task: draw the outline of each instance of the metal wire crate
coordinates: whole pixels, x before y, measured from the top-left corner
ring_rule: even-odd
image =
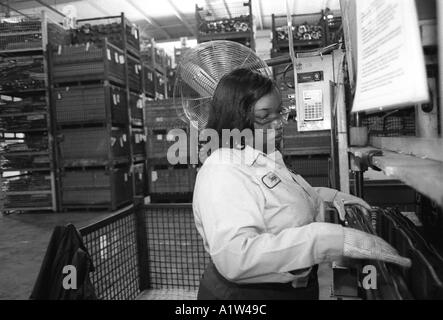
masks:
[[[144,107],[143,102],[143,98],[140,94],[132,93],[131,91],[129,99],[131,114],[131,124],[137,126],[142,126],[143,124],[144,119],[143,108]]]
[[[5,18],[0,19],[0,52],[16,52],[35,51],[40,50],[45,52],[47,44],[58,45],[68,44],[70,40],[68,31],[61,25],[60,21],[56,21],[48,17],[45,12],[42,15],[36,16]]]
[[[195,14],[196,18],[198,31],[197,38],[198,43],[214,40],[230,40],[240,42],[249,47],[254,48],[253,26],[251,1],[240,1],[236,0],[228,1],[229,5],[229,10],[225,0],[225,2],[217,0],[212,2],[210,6],[200,8],[197,5]]]
[[[190,166],[186,168],[180,168],[170,167],[164,168],[164,166],[155,166],[149,168],[149,193],[154,194],[168,194],[189,193],[193,193],[197,173],[196,169]]]
[[[163,73],[157,71],[156,74],[155,78],[156,80],[156,94],[166,97],[166,93],[165,82],[166,82],[165,77]]]
[[[105,38],[111,43],[123,50],[127,49],[131,53],[138,56],[140,52],[140,32],[137,26],[133,24],[122,14],[119,16],[110,16],[87,19],[81,19],[77,20],[77,29],[73,30],[73,42],[80,44],[91,43],[102,44]]]
[[[129,139],[127,131],[121,128],[114,128],[110,130],[106,127],[87,127],[78,129],[63,129],[60,131],[61,137],[59,144],[61,159],[64,166],[86,166],[114,164],[120,162],[124,163],[129,161]]]
[[[53,81],[58,84],[88,81],[109,81],[121,85],[125,85],[125,57],[122,50],[106,42],[103,47],[99,47],[94,44],[90,44],[73,46],[60,46],[52,51],[53,71]]]
[[[156,80],[155,78],[156,74],[153,68],[146,64],[143,64],[143,86],[145,93],[146,94],[151,97],[155,97],[155,86]]]
[[[139,129],[133,128],[132,131],[132,145],[133,155],[140,155],[144,157],[146,157],[146,144],[147,138],[144,130],[143,129]]]
[[[325,46],[327,39],[327,26],[325,20],[323,19],[324,13],[320,11],[319,13],[309,14],[292,15],[292,30],[294,41],[294,47],[299,49],[314,48]],[[289,32],[286,15],[272,15],[272,34],[273,52],[283,51],[287,51],[289,46]]]
[[[146,126],[150,129],[163,128],[186,127],[188,125],[180,119],[179,119],[173,99],[164,99],[166,100],[150,101],[146,101],[145,108],[145,122]]]
[[[172,294],[163,298],[171,299],[177,296],[177,292],[197,290],[200,279],[210,259],[204,248],[202,240],[195,227],[191,204],[170,205],[152,204],[144,206],[128,207],[103,220],[81,229],[83,240],[93,260],[95,271],[91,273],[91,279],[99,299],[112,300],[135,299],[146,289],[143,296],[153,296],[159,290],[166,290]]]
[[[173,288],[197,289],[199,284],[200,279],[209,261],[209,256],[206,252],[203,246],[203,242],[195,227],[192,210],[192,205],[150,205],[145,208],[145,215],[148,243],[150,285],[151,289]]]
[[[161,129],[156,129],[148,132],[147,139],[147,154],[148,158],[153,159],[157,158],[166,159],[168,151],[173,145],[180,150],[187,150],[188,152],[190,146],[188,137],[185,141],[184,139],[178,140],[175,135],[171,134],[169,130]],[[184,160],[188,158],[188,154],[176,154],[174,155]],[[169,128],[172,130],[172,127]]]
[[[127,62],[128,66],[129,86],[130,89],[138,93],[142,92],[142,66],[140,60],[132,57],[128,56],[128,60]]]
[[[6,212],[11,211],[35,211],[54,210],[53,199],[51,193],[47,192],[48,193],[41,193],[29,194],[23,193],[19,195],[13,195],[7,194],[2,197],[4,197],[1,201],[0,211]]]
[[[108,115],[111,115],[109,120],[114,124],[127,124],[128,120],[126,91],[119,87],[111,85],[106,85],[96,84],[98,85],[76,86],[63,87],[54,89],[54,98],[58,125],[66,124],[85,123],[106,123],[108,120]]]
[[[147,194],[147,177],[146,164],[147,163],[143,162],[142,163],[138,163],[133,165],[133,178],[135,182],[134,185],[135,185],[134,196],[146,196]]]
[[[109,169],[90,168],[83,170],[74,169],[64,171],[61,176],[62,196],[62,208],[72,208],[85,206],[90,207],[99,206],[108,208],[114,210],[132,201],[132,176],[129,166],[122,167],[113,167]]]
[[[140,280],[142,276],[141,265],[147,263],[147,261],[140,261],[139,256],[146,246],[142,247],[138,245],[137,239],[139,235],[144,229],[137,224],[137,214],[141,215],[142,211],[136,212],[132,205],[129,207],[121,210],[110,217],[79,230],[82,235],[84,243],[88,250],[93,262],[95,271],[90,274],[92,282],[95,288],[95,292],[99,299],[106,300],[135,300],[140,293],[140,289],[141,285]],[[148,273],[147,269],[144,273]]]
[[[28,49],[43,49],[42,21],[40,17],[18,17],[13,19],[0,19],[0,51],[10,51]]]

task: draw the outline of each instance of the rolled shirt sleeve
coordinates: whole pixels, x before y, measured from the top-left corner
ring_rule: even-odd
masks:
[[[205,167],[199,172],[195,189],[193,205],[196,225],[205,242],[208,251],[219,272],[227,279],[239,283],[276,282],[289,282],[297,278],[289,271],[304,269],[320,263],[333,260],[343,255],[343,228],[339,225],[317,222],[298,227],[289,227],[276,234],[268,232],[264,218],[265,199],[258,184],[239,168],[231,165],[219,164]]]

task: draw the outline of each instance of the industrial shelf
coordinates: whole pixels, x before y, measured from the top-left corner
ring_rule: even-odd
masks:
[[[0,95],[11,96],[20,97],[31,94],[36,94],[44,92],[48,91],[47,90],[46,88],[37,88],[33,89],[26,89],[18,91],[10,90],[0,91]]]
[[[28,191],[10,192],[5,192],[2,194],[9,195],[50,195],[52,194],[52,190],[39,190],[37,191]]]
[[[44,48],[42,47],[37,47],[33,48],[20,49],[4,50],[0,50],[0,55],[5,54],[25,53],[30,52],[37,52],[44,51]]]
[[[0,118],[16,117],[23,116],[41,115],[43,115],[47,114],[47,111],[41,111],[37,112],[29,112],[19,113],[1,114],[0,112]],[[41,107],[45,107],[46,105],[42,104]]]
[[[425,194],[441,206],[443,206],[443,162],[439,161],[420,158],[412,155],[408,155],[371,147],[363,148],[349,148],[349,153],[354,157],[358,159],[362,159],[371,151],[378,151],[383,155],[374,155],[369,164],[378,168],[383,171],[386,176],[396,178],[421,193]]]
[[[52,168],[48,167],[44,167],[40,168],[1,168],[0,170],[3,172],[42,172],[51,171]]]
[[[36,212],[45,211],[54,211],[54,208],[52,207],[39,207],[31,206],[29,207],[4,207],[1,209],[0,210],[4,212],[23,211],[38,211]]]
[[[17,23],[1,23],[0,40],[0,55],[3,62],[10,60],[17,64],[17,68],[12,64],[4,64],[1,95],[5,97],[0,108],[1,129],[0,134],[5,143],[0,152],[2,157],[0,170],[1,174],[2,202],[0,212],[23,211],[43,211],[47,210],[56,211],[58,206],[57,202],[56,177],[54,162],[53,133],[52,118],[49,107],[51,94],[50,77],[50,64],[47,59],[46,49],[48,45],[55,47],[69,44],[69,33],[56,18],[50,18],[44,11],[40,17],[32,18],[16,17]],[[14,172],[19,172],[19,175],[7,176]],[[32,27],[37,30],[27,30]],[[18,102],[16,98],[24,99]],[[7,99],[8,95],[14,99]]]

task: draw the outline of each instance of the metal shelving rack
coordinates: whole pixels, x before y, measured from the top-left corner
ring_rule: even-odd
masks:
[[[56,168],[54,164],[55,154],[53,143],[53,121],[50,109],[50,67],[48,63],[47,44],[56,45],[66,44],[70,36],[59,21],[55,21],[42,12],[40,16],[28,17],[14,17],[16,23],[0,22],[0,55],[3,65],[0,69],[3,74],[0,86],[1,103],[0,107],[1,135],[2,144],[1,149],[1,212],[6,213],[18,211],[55,211],[59,208],[56,184]],[[14,69],[14,74],[7,74],[7,63]],[[20,76],[7,83],[6,77]],[[30,61],[33,60],[27,71],[26,61]],[[20,75],[20,67],[24,72]],[[16,84],[22,88],[14,87]]]
[[[196,4],[196,10],[195,14],[197,23],[197,42],[199,43],[216,40],[226,40],[235,41],[245,45],[255,51],[255,44],[253,18],[251,0],[246,1],[240,0],[235,0],[231,1],[211,1],[206,8],[200,7]]]
[[[350,170],[354,177],[354,193],[361,197],[365,196],[366,189],[364,177],[369,168],[381,171],[388,177],[399,181],[410,188],[416,195],[415,203],[416,207],[415,212],[422,226],[423,233],[429,242],[438,245],[441,250],[443,246],[441,235],[443,224],[443,117],[443,109],[441,99],[443,92],[442,70],[443,56],[442,51],[437,49],[441,46],[441,34],[443,30],[440,23],[443,18],[443,7],[439,1],[416,2],[422,42],[422,46],[427,70],[428,84],[432,99],[429,104],[418,105],[392,112],[380,113],[367,115],[360,113],[354,118],[354,126],[359,127],[367,126],[369,139],[365,145],[355,143],[348,151],[350,158]],[[356,28],[356,10],[353,3],[342,0],[344,31],[345,35],[350,83],[350,96],[355,87],[354,69],[356,61],[354,35]],[[408,110],[412,114],[406,122],[404,116]],[[423,28],[423,24],[435,25],[433,28]],[[423,117],[423,113],[427,113],[427,122]]]
[[[89,98],[98,99],[102,103],[101,110],[88,110],[89,124],[85,120],[75,123],[71,119],[58,124],[58,128],[64,128],[64,134],[87,134],[89,130],[105,130],[104,141],[110,143],[105,149],[100,159],[90,159],[94,154],[92,149],[90,153],[84,152],[82,159],[64,160],[61,153],[60,162],[64,177],[69,174],[69,186],[59,185],[62,192],[62,199],[69,199],[68,195],[86,190],[84,184],[91,184],[93,189],[99,194],[105,189],[107,193],[103,195],[102,199],[110,199],[105,203],[95,204],[94,199],[85,196],[91,203],[75,204],[77,198],[73,197],[64,207],[65,209],[90,208],[103,208],[115,210],[132,201],[134,196],[144,197],[143,191],[134,194],[134,190],[140,190],[140,178],[144,179],[145,165],[146,158],[144,150],[140,151],[136,146],[144,145],[143,119],[142,68],[140,56],[139,31],[137,27],[131,24],[123,13],[120,15],[78,20],[73,42],[91,54],[91,50],[103,50],[96,57],[95,65],[81,75],[74,74],[70,80],[71,84],[65,82],[61,88],[62,96],[64,87],[72,91],[75,87],[83,96],[83,106]],[[86,67],[95,59],[86,57],[83,61]],[[95,96],[90,98],[83,88],[87,88]],[[60,88],[63,79],[58,79],[58,84]],[[99,131],[96,134],[104,134]],[[95,139],[91,135],[91,141]]]

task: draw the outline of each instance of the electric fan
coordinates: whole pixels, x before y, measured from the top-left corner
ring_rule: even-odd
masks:
[[[223,76],[238,68],[245,68],[257,71],[269,77],[271,76],[270,70],[266,63],[260,58],[249,48],[236,42],[221,40],[202,43],[191,49],[183,56],[177,68],[176,80],[174,88],[174,103],[178,115],[183,121],[190,122],[192,126],[198,129],[204,129],[207,124],[210,108],[210,102],[218,83]]]

